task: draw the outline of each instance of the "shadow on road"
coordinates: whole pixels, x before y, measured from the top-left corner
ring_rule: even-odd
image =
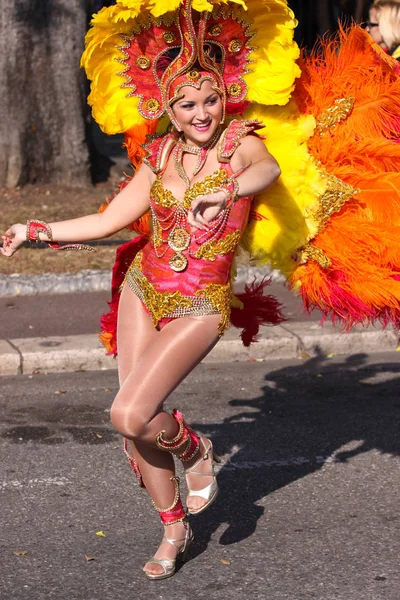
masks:
[[[204,551],[212,535],[222,526],[226,527],[219,541],[224,545],[236,543],[252,535],[264,510],[257,502],[279,489],[322,468],[327,459],[344,462],[357,455],[374,449],[392,455],[400,455],[400,439],[397,415],[400,409],[400,400],[398,394],[398,379],[400,375],[400,364],[367,364],[367,354],[351,355],[339,365],[334,365],[322,355],[315,357],[300,365],[287,367],[267,373],[262,395],[256,398],[230,401],[238,411],[220,424],[207,427],[203,423],[191,424],[212,437],[217,453],[233,455],[219,472],[220,495],[215,505],[208,510],[205,516],[199,516],[195,523],[198,554]],[[347,443],[353,448],[348,451],[339,451]]]

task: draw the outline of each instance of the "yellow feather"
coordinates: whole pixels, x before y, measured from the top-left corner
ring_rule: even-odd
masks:
[[[253,203],[253,210],[264,218],[250,221],[242,240],[242,245],[258,263],[267,263],[287,274],[291,273],[295,265],[291,257],[295,251],[315,235],[317,231],[317,223],[311,215],[318,205],[318,196],[326,189],[326,184],[323,180],[315,162],[307,150],[307,142],[313,133],[316,123],[312,116],[299,115],[295,105],[292,101],[286,107],[263,107],[254,105],[246,112],[245,117],[262,121],[266,127],[258,132],[265,137],[265,143],[271,153],[279,163],[282,173],[278,181],[265,192],[256,197]]]

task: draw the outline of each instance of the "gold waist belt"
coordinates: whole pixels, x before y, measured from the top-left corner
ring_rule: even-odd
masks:
[[[210,284],[197,292],[195,296],[185,296],[180,291],[170,292],[158,292],[136,265],[132,264],[127,273],[125,281],[143,303],[151,315],[155,327],[162,318],[176,318],[190,316],[202,316],[214,314],[221,314],[221,321],[218,327],[221,335],[229,326],[230,305],[232,297],[230,282],[226,285],[216,284]]]

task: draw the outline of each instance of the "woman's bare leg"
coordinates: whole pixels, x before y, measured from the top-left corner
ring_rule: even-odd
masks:
[[[120,386],[122,386],[127,377],[145,349],[159,334],[153,325],[150,318],[143,308],[139,300],[127,285],[125,286],[121,294],[118,317],[118,366]],[[129,441],[129,452],[135,459],[139,467],[146,488],[154,503],[158,506],[168,508],[173,500],[175,490],[171,480],[175,473],[175,464],[172,456],[160,450],[138,442]],[[165,535],[174,539],[179,539],[185,536],[186,530],[182,522],[165,527]],[[176,552],[172,545],[163,543],[155,554],[155,558],[175,558]],[[154,563],[149,563],[144,566],[145,571],[151,574],[160,574],[163,570],[161,566]]]
[[[180,318],[168,323],[159,333],[155,330],[148,332],[146,327],[153,327],[149,318],[135,295],[129,290],[130,294],[133,298],[129,302],[130,307],[135,306],[139,313],[147,319],[144,327],[146,335],[142,335],[140,347],[136,349],[134,359],[126,365],[126,359],[121,366],[124,372],[130,373],[126,376],[112,408],[112,420],[115,427],[127,438],[135,441],[136,447],[145,453],[144,445],[154,448],[156,435],[162,430],[166,431],[164,438],[171,439],[177,434],[178,428],[175,418],[162,410],[164,401],[184,378],[212,348],[219,338],[217,327],[220,319],[220,315]],[[132,328],[121,318],[121,338],[125,339],[128,334],[128,346],[137,343],[130,332]],[[190,487],[194,490],[204,488],[213,480],[192,476],[190,480]],[[188,499],[189,509],[198,509],[206,502],[203,498],[193,496]],[[205,460],[196,470],[210,471],[210,464]],[[134,328],[140,332],[143,326],[141,322],[136,328],[136,320]],[[188,462],[185,466],[190,467],[192,463]],[[158,475],[154,470],[157,479]]]
[[[165,429],[167,438],[173,438],[177,432],[177,425],[172,416],[162,410],[163,402],[182,380],[201,360],[211,349],[218,339],[218,329],[219,315],[178,319],[165,326],[161,332],[156,331],[149,317],[132,291],[126,286],[123,291],[120,304],[118,324],[118,338],[121,388],[112,407],[112,422],[125,437],[134,441],[133,451],[140,468],[146,486],[155,504],[164,507],[169,506],[173,496],[170,478],[174,468],[172,456],[157,449],[154,444],[157,433]],[[176,553],[170,544],[162,544],[155,556],[159,558],[174,558]],[[184,538],[182,523],[167,527],[166,535],[171,538]],[[152,562],[145,566],[147,571],[158,574],[162,568]],[[198,479],[193,477],[192,489],[198,489],[208,484],[205,477],[200,486]],[[197,508],[205,501],[201,498],[191,497],[191,508]],[[210,469],[205,460],[204,469]]]

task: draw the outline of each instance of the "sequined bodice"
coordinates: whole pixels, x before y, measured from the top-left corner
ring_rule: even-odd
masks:
[[[164,187],[162,175],[168,163],[168,159],[176,141],[169,135],[154,138],[146,147],[148,155],[143,159],[156,175],[150,194],[150,204],[152,219],[152,231],[149,241],[137,255],[127,273],[127,282],[143,303],[153,320],[154,325],[165,323],[165,320],[188,316],[200,315],[221,314],[219,328],[220,334],[228,327],[232,290],[230,275],[234,255],[247,222],[252,198],[242,197],[224,209],[210,222],[208,230],[191,228],[187,219],[191,204],[196,197],[218,191],[234,175],[228,161],[238,146],[241,138],[257,127],[253,122],[233,121],[220,137],[220,166],[209,176],[187,188],[183,200],[178,200],[170,190]]]
[[[187,221],[187,217],[192,201],[200,195],[209,194],[218,190],[227,182],[228,176],[227,172],[224,168],[220,168],[200,182],[195,183],[185,191],[183,202],[176,199],[171,191],[164,187],[161,175],[158,175],[151,189],[151,204],[153,231],[152,240],[154,251],[158,259],[167,259],[171,269],[176,272],[184,271],[188,265],[189,258],[196,259],[207,257],[211,260],[216,260],[218,255],[226,254],[234,250],[240,238],[240,229],[231,232],[227,226],[231,208],[226,208],[211,222],[208,230],[195,230],[190,227]]]
[[[221,168],[210,175],[205,177],[202,181],[196,182],[189,188],[185,192],[183,202],[181,202],[176,199],[171,191],[163,186],[161,174],[157,175],[151,189],[151,199],[153,199],[157,205],[167,209],[176,206],[181,205],[188,211],[192,202],[197,196],[215,191],[227,181],[227,173],[225,169]]]

